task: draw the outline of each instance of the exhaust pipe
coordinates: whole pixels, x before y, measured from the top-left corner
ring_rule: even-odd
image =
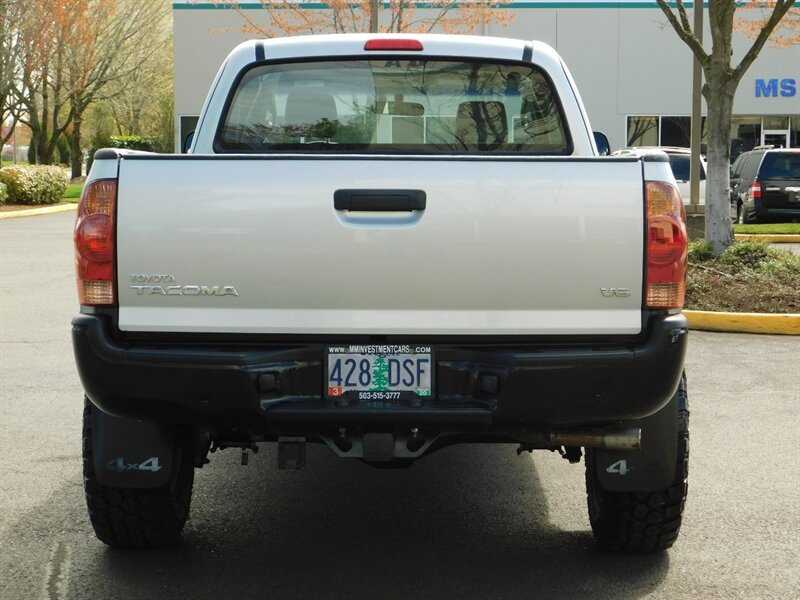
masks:
[[[548,441],[556,446],[578,446],[600,448],[615,450],[641,450],[641,428],[628,428],[630,429],[610,430],[575,430],[548,432],[547,437]]]

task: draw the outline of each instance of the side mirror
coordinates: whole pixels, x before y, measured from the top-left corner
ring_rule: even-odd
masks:
[[[187,153],[191,147],[194,137],[195,131],[190,131],[187,135],[184,140],[182,148],[182,153]]]
[[[593,133],[599,156],[607,156],[611,154],[609,140],[605,134],[601,132],[595,131]]]

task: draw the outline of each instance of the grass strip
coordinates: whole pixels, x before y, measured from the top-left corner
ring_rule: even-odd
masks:
[[[767,223],[763,224],[733,224],[734,233],[741,234],[800,234],[800,223]]]
[[[68,184],[68,185],[64,193],[63,200],[65,202],[76,203],[79,201],[82,191],[83,187],[83,183],[78,183],[76,184]]]

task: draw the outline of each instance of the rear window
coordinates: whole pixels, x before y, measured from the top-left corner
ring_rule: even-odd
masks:
[[[559,103],[548,79],[536,66],[463,61],[389,59],[378,60],[353,60],[264,65],[253,68],[242,77],[225,113],[216,141],[216,150],[224,152],[323,151],[471,153],[476,152],[567,154],[572,150]]]
[[[668,155],[674,177],[678,181],[688,181],[690,178],[690,170],[691,160],[689,155],[684,155],[670,154]],[[701,162],[700,167],[700,179],[704,181],[706,177],[704,168]]]
[[[737,157],[731,168],[731,176],[739,177],[746,161],[748,154],[742,154],[738,157]]]
[[[800,179],[800,152],[767,152],[761,165],[759,176],[760,179]]]

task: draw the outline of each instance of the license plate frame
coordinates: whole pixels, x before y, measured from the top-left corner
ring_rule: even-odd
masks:
[[[325,356],[324,385],[325,397],[330,400],[342,399],[366,402],[395,402],[427,400],[434,398],[434,381],[435,371],[434,348],[426,344],[341,344],[324,347]],[[362,361],[367,361],[368,365],[364,365]]]

